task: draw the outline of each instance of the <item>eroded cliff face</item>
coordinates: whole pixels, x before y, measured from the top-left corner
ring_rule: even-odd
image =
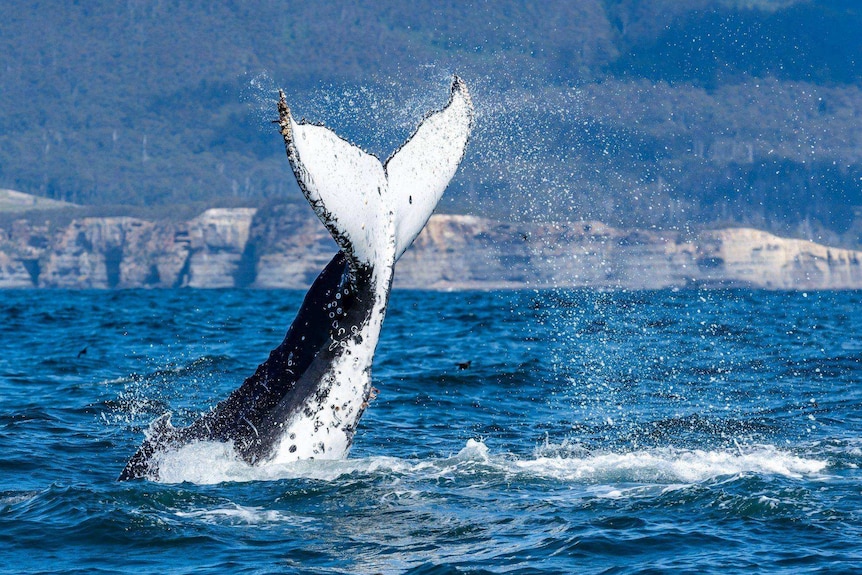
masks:
[[[259,213],[251,232],[250,267],[253,263],[253,277],[247,278],[249,284],[260,288],[280,288],[303,289],[308,287],[338,250],[337,246],[327,231],[308,208],[298,209],[292,206],[286,205],[273,208]]]
[[[396,286],[442,289],[529,287],[578,287],[648,289],[697,286],[710,287],[748,286],[770,289],[862,289],[862,252],[828,247],[808,241],[782,238],[757,230],[742,228],[705,231],[693,235],[639,230],[621,230],[596,222],[553,224],[521,224],[503,223],[465,216],[435,216],[397,266]]]
[[[781,238],[755,229],[728,229],[703,233],[698,248],[699,262],[707,264],[703,275],[717,278],[730,277],[742,283],[773,289],[858,289],[862,287],[862,252],[827,247],[809,241]]]
[[[774,289],[862,289],[862,252],[827,247],[807,241],[782,238],[754,229],[722,229],[685,236],[679,233],[616,229],[598,222],[536,224],[499,222],[471,216],[435,216],[396,266],[395,287],[439,290],[568,287],[647,289],[695,286],[747,286]],[[285,205],[262,210],[243,208],[209,210],[182,224],[159,223],[128,217],[84,218],[52,233],[50,226],[21,220],[0,233],[0,288],[89,288],[220,287],[307,288],[338,248],[309,210]]]
[[[246,252],[252,223],[256,210],[247,208],[235,209],[210,209],[189,222],[186,230],[189,244],[189,251],[182,274],[177,280],[175,285],[202,288],[213,288],[234,287],[243,280],[238,277],[243,264],[243,257]]]
[[[36,282],[39,287],[70,288],[101,288],[152,286],[159,285],[159,268],[166,255],[164,241],[168,235],[151,222],[125,217],[111,218],[87,218],[75,221],[52,238],[46,238],[45,247],[35,264],[38,275]]]

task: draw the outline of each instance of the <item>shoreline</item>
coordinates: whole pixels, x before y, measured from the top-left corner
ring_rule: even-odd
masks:
[[[472,216],[436,214],[397,265],[394,288],[445,291],[584,289],[627,290],[685,289],[862,290],[862,251],[830,247],[805,240],[784,238],[752,228],[729,228],[689,233],[614,228],[600,222],[530,223],[504,222]],[[183,223],[156,222],[127,216],[79,218],[54,230],[49,220],[39,225],[22,217],[0,232],[0,288],[13,289],[221,288],[306,289],[337,250],[333,241],[309,212],[288,204],[264,210],[252,208],[212,208]]]

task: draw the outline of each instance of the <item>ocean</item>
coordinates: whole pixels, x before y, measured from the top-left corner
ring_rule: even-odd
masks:
[[[175,423],[189,422],[235,389],[281,340],[304,294],[297,291],[216,290],[112,291],[0,291],[0,573],[440,573],[860,573],[862,565],[862,292],[676,291],[621,291],[393,292],[372,375],[379,393],[361,421],[349,459],[247,467],[224,446],[200,443],[175,454],[165,464],[161,481],[115,481],[152,419],[170,410]]]

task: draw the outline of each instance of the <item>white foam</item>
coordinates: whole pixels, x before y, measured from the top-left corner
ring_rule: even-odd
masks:
[[[249,507],[233,504],[227,507],[206,510],[192,511],[186,512],[180,511],[176,512],[177,517],[199,519],[208,523],[217,523],[226,522],[235,524],[237,523],[253,525],[282,522],[287,519],[284,515],[276,511],[268,510],[258,507]]]
[[[618,453],[609,452],[595,453],[582,457],[539,457],[535,459],[515,462],[516,467],[537,476],[565,481],[614,483],[619,482],[654,483],[662,484],[675,483],[696,483],[722,476],[731,476],[747,473],[775,475],[797,478],[821,473],[827,465],[826,461],[803,458],[770,446],[761,446],[746,452],[723,450],[688,450],[669,447],[665,448]]]
[[[231,444],[214,442],[197,442],[159,456],[159,481],[165,483],[189,482],[199,484],[213,484],[227,482],[270,481],[285,479],[312,479],[324,481],[334,481],[341,477],[355,473],[367,474],[388,473],[408,473],[415,467],[404,460],[388,457],[374,457],[359,459],[326,460],[322,459],[293,461],[284,463],[269,463],[253,466],[248,465],[236,454]]]
[[[31,492],[29,493],[25,493],[6,496],[0,497],[0,508],[7,506],[12,506],[27,502],[31,500],[37,496],[39,492]]]
[[[576,456],[537,456],[526,459],[504,454],[493,454],[483,442],[470,439],[459,453],[449,458],[411,460],[380,456],[357,459],[327,460],[306,460],[250,466],[238,458],[229,444],[205,442],[188,445],[177,451],[162,455],[159,461],[160,481],[170,483],[187,481],[202,484],[290,479],[307,479],[334,481],[353,474],[366,475],[389,474],[418,480],[445,477],[502,477],[520,476],[528,479],[551,480],[578,484],[611,486],[596,495],[620,497],[631,488],[619,486],[633,483],[670,490],[720,477],[746,474],[775,475],[791,478],[815,478],[821,476],[828,464],[826,460],[803,457],[770,445],[752,447],[746,450],[696,450],[670,447],[621,453],[608,452],[586,453]]]

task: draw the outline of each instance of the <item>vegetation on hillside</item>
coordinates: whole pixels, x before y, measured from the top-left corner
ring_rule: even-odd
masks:
[[[299,2],[258,0],[242,3],[48,0],[40,3],[15,1],[0,20],[0,187],[90,206],[101,212],[123,205],[171,215],[187,206],[252,204],[299,200],[278,135],[271,125],[275,88],[285,88],[296,113],[328,124],[384,158],[407,136],[426,110],[442,105],[450,73],[457,72],[467,79],[478,108],[477,127],[466,161],[442,207],[446,211],[531,219],[600,219],[612,224],[683,228],[720,224],[745,224],[854,247],[862,242],[862,9],[855,0],[552,0],[541,3],[474,1]]]

